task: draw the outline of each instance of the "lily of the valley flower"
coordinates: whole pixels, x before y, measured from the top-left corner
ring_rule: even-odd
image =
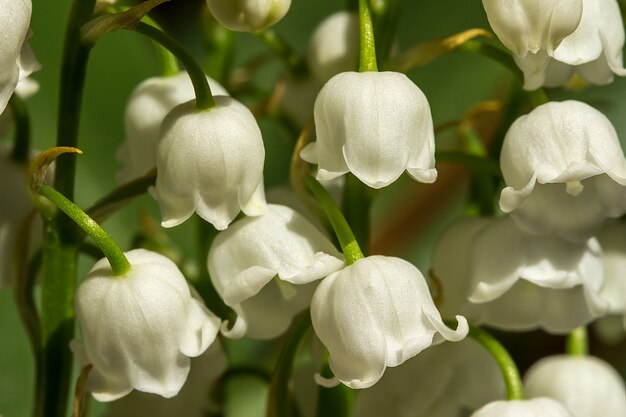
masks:
[[[442,300],[441,309],[444,314],[460,312],[473,324],[485,324],[507,330],[522,331],[540,327],[551,333],[567,333],[606,312],[607,303],[598,296],[603,280],[602,250],[595,239],[579,244],[548,236],[537,236],[529,234],[518,228],[509,217],[494,220],[478,219],[464,220],[453,225],[440,240],[434,254],[433,267],[434,277],[442,283]],[[451,256],[455,256],[455,262],[449,262]]]
[[[356,13],[347,11],[340,11],[329,16],[320,23],[311,36],[307,53],[307,60],[312,73],[320,82],[324,83],[338,73],[357,70],[358,66],[359,54],[359,18]]]
[[[206,0],[210,12],[217,21],[229,29],[237,31],[252,32],[263,30],[275,24],[285,16],[289,9],[291,4],[291,0]]]
[[[303,149],[301,157],[308,162],[318,164],[317,180],[329,180],[350,172],[371,188],[381,188],[391,184],[406,170],[410,176],[421,182],[430,183],[435,181],[437,175],[434,156],[434,133],[429,104],[421,90],[404,74],[393,72],[346,72],[334,76],[320,91],[315,104],[314,112],[317,140]]]
[[[359,417],[376,417],[381,415],[423,417],[456,417],[464,410],[474,410],[489,402],[504,398],[505,389],[501,373],[493,358],[485,349],[472,339],[467,338],[458,343],[444,343],[430,348],[396,368],[389,369],[377,384],[360,392],[356,399],[354,416]],[[474,382],[476,375],[480,375],[480,385]],[[419,375],[426,375],[429,377],[415,378]]]
[[[269,212],[261,216],[242,219],[217,236],[209,252],[208,267],[212,281],[227,305],[232,306],[239,316],[232,330],[224,332],[230,337],[239,337],[246,334],[253,338],[266,339],[278,336],[287,329],[293,317],[308,306],[315,286],[314,282],[343,267],[343,257],[320,231],[301,215],[286,206],[268,205]]]
[[[439,312],[435,306],[423,276],[415,266],[399,258],[379,256],[371,256],[362,259],[330,275],[321,282],[316,290],[311,303],[311,317],[315,332],[329,351],[329,364],[336,379],[329,381],[318,379],[318,383],[333,384],[339,381],[352,388],[367,388],[375,384],[382,376],[386,367],[398,366],[430,346],[445,340],[460,341],[468,334],[468,325],[464,317],[457,315],[458,325],[456,330],[449,329],[443,322]]]
[[[118,158],[124,165],[117,177],[118,183],[124,183],[144,175],[156,166],[156,157],[159,140],[159,133],[162,122],[168,113],[177,106],[195,98],[195,93],[189,76],[185,71],[176,75],[165,77],[152,77],[139,84],[133,91],[125,109],[124,124],[126,139],[119,149]],[[221,85],[211,78],[207,77],[213,95],[230,95]]]
[[[2,36],[0,36],[0,114],[4,111],[10,98],[14,91],[19,81],[23,80],[40,67],[26,41],[30,33],[29,28],[32,9],[32,0],[0,0],[0,27],[2,27]]]
[[[598,85],[604,85],[612,82],[615,74],[622,76],[626,75],[626,71],[623,67],[623,49],[625,40],[624,29],[620,8],[617,0],[583,0],[583,14],[579,25],[573,33],[565,38],[556,49],[547,66],[542,70],[538,69],[525,73],[526,79],[526,84],[532,87],[537,86],[557,87],[566,84],[575,72],[590,83]]]
[[[560,403],[554,400],[547,398],[534,398],[536,399],[524,400],[498,401],[490,403],[473,413],[470,417],[576,417],[571,412]]]
[[[538,397],[548,397],[558,401],[570,409],[575,417],[622,417],[626,415],[626,392],[623,380],[617,371],[604,361],[591,356],[582,356],[561,355],[543,358],[529,369],[525,376],[525,392],[529,398]]]
[[[160,204],[163,227],[172,227],[182,223],[195,212],[219,230],[226,229],[241,210],[250,217],[262,214],[267,211],[263,185],[263,168],[265,153],[260,130],[252,113],[242,104],[228,96],[214,96],[216,106],[204,111],[196,110],[194,101],[187,102],[173,109],[163,122],[157,156],[157,174],[156,187],[150,191]]]
[[[125,254],[132,268],[122,276],[114,276],[106,258],[96,263],[86,278],[78,287],[75,300],[76,313],[82,330],[83,343],[73,342],[73,348],[86,362],[94,365],[88,379],[88,388],[98,401],[112,401],[129,393],[134,389],[145,392],[158,394],[168,398],[177,394],[186,380],[190,366],[190,357],[200,356],[215,339],[221,322],[192,293],[182,274],[173,262],[162,255],[138,248]]]
[[[553,234],[575,242],[583,242],[598,233],[606,218],[619,216],[626,212],[626,162],[615,129],[606,117],[588,105],[577,101],[550,102],[538,107],[528,114],[517,119],[506,134],[501,153],[501,168],[507,187],[501,192],[500,205],[504,212],[509,212],[518,225],[531,233],[544,235]]]

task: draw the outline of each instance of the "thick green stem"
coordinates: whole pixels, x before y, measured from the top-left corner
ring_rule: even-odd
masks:
[[[70,219],[63,215],[58,215],[53,218],[45,220],[43,246],[41,292],[42,353],[37,359],[36,399],[34,413],[35,417],[65,417],[67,413],[67,406],[72,368],[72,356],[68,346],[74,334],[74,315],[73,300],[76,284],[76,266],[78,254],[78,246],[76,242],[76,227]],[[65,35],[59,86],[59,109],[57,117],[57,145],[74,147],[78,145],[79,124],[86,71],[90,51],[90,47],[81,43],[80,29],[91,18],[96,0],[73,0]],[[76,168],[76,158],[64,155],[56,160],[55,188],[69,199],[73,200]]]
[[[196,108],[199,110],[204,110],[212,108],[215,104],[209,84],[202,68],[190,53],[184,47],[171,37],[164,32],[157,29],[147,23],[139,22],[134,28],[135,31],[148,37],[161,45],[173,54],[182,64],[185,68],[192,82],[196,97]]]
[[[369,0],[359,0],[359,16],[360,38],[359,72],[378,71],[376,53],[374,30],[370,7]]]
[[[575,329],[567,336],[566,343],[566,351],[568,355],[575,356],[584,356],[588,355],[588,338],[587,329],[584,325]]]
[[[524,399],[523,384],[517,367],[513,359],[508,352],[500,342],[486,331],[478,327],[470,326],[469,336],[483,346],[491,355],[495,360],[500,368],[504,379],[507,391],[507,400],[519,400]]]
[[[267,45],[284,63],[288,70],[293,76],[298,77],[305,76],[308,72],[308,68],[304,59],[296,53],[292,47],[286,41],[283,37],[279,36],[276,32],[270,29],[255,33],[257,37]]]
[[[30,137],[31,133],[29,115],[25,103],[18,95],[14,93],[9,102],[9,107],[10,107],[15,126],[15,139],[11,157],[15,162],[27,162],[29,157],[30,147]]]
[[[125,274],[130,268],[130,264],[124,254],[124,253],[113,239],[103,228],[76,205],[50,186],[42,185],[38,192],[43,196],[47,198],[51,201],[68,216],[90,236],[102,250],[109,261],[113,274],[119,276]]]
[[[349,265],[364,257],[356,238],[353,233],[343,214],[325,188],[316,180],[310,176],[306,176],[304,181],[309,190],[322,206],[333,228],[341,246],[346,262]]]
[[[311,327],[311,319],[309,310],[307,309],[294,319],[294,321],[286,338],[271,379],[267,413],[267,417],[290,417],[294,416],[293,407],[293,402],[291,401],[290,382],[293,365],[296,354],[301,341],[306,333]]]

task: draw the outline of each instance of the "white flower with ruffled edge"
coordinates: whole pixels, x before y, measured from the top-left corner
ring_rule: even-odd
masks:
[[[521,400],[499,401],[490,403],[473,413],[470,417],[576,417],[564,405],[552,399],[546,398],[533,398],[535,399]]]
[[[420,182],[433,183],[438,175],[435,168],[433,123],[428,102],[421,90],[404,74],[393,72],[345,72],[335,76],[323,87],[316,100],[314,111],[317,141],[306,146],[300,154],[304,160],[318,165],[317,179],[325,182],[350,172],[371,188],[382,188],[394,182],[406,170],[410,176]]]
[[[229,29],[236,31],[253,32],[264,30],[280,21],[287,13],[291,5],[291,0],[206,0],[209,10],[215,19],[221,24]]]
[[[125,140],[118,150],[117,157],[123,163],[123,167],[116,176],[118,183],[127,182],[146,174],[152,169],[156,167],[156,158],[161,124],[168,113],[177,106],[195,98],[195,92],[189,76],[185,71],[172,76],[148,78],[135,87],[127,103],[124,115]],[[214,96],[221,95],[229,96],[228,92],[218,83],[207,75],[207,80]]]
[[[371,256],[362,259],[328,276],[317,287],[311,303],[311,317],[314,330],[329,352],[329,365],[335,376],[334,380],[325,380],[318,375],[317,379],[319,384],[330,385],[340,382],[352,388],[367,388],[375,384],[382,376],[386,368],[397,366],[434,344],[447,340],[460,341],[468,334],[468,325],[464,317],[457,315],[458,325],[456,330],[449,329],[443,322],[439,312],[435,306],[423,276],[417,268],[408,262],[398,258],[381,256]]]
[[[239,316],[230,332],[224,328],[223,332],[230,337],[240,337],[246,334],[251,337],[261,339],[277,337],[285,331],[296,314],[308,307],[317,281],[344,266],[343,256],[336,249],[327,237],[301,215],[288,207],[268,204],[269,212],[257,217],[239,220],[217,236],[209,252],[208,267],[213,284],[226,303],[236,311]]]
[[[578,73],[582,78],[595,85],[604,85],[612,82],[615,74],[622,76],[626,76],[626,71],[623,66],[623,50],[625,39],[624,28],[619,3],[615,0],[583,0],[583,14],[579,25],[573,33],[565,38],[555,50],[546,67],[538,68],[528,67],[521,65],[522,69],[526,69],[525,74],[527,88],[537,88],[541,86],[552,87],[558,87],[566,84],[571,78],[574,73]]]
[[[200,300],[196,298],[176,265],[166,257],[143,249],[137,249],[124,253],[130,264],[130,270],[121,276],[114,276],[107,259],[99,260],[78,287],[75,298],[76,313],[82,332],[83,342],[72,341],[72,347],[85,363],[90,363],[93,367],[87,381],[87,388],[98,401],[112,401],[129,393],[134,389],[145,392],[158,394],[167,398],[175,396],[186,381],[190,366],[190,357],[200,356],[215,339],[220,327],[220,320],[209,311]]]
[[[615,129],[607,118],[589,105],[575,101],[547,103],[536,108],[528,114],[517,119],[512,125],[505,136],[501,156],[502,173],[507,186],[501,193],[500,206],[504,212],[509,212],[518,225],[530,233],[545,235],[553,234],[575,242],[583,242],[598,233],[606,218],[620,216],[626,212],[626,162]]]
[[[195,212],[219,230],[225,230],[242,209],[247,216],[256,216],[266,212],[267,208],[264,195],[263,172],[265,153],[261,132],[256,120],[248,108],[233,98],[225,96],[214,96],[215,106],[209,109],[198,111],[193,100],[178,106],[168,114],[162,124],[157,155],[157,173],[156,186],[149,190],[159,203],[163,227],[173,227],[184,222]]]
[[[524,379],[525,391],[528,398],[539,397],[547,397],[555,399],[571,410],[575,417],[626,417],[626,393],[624,383],[619,373],[603,360],[590,356],[559,355],[546,357],[537,362],[527,371]]]
[[[32,8],[32,0],[0,0],[0,25],[3,29],[0,39],[0,114],[4,111],[19,82],[25,79],[33,72],[41,68],[26,40],[30,35],[29,27],[31,18]]]
[[[530,235],[517,227],[515,222],[506,217],[494,220],[471,219],[458,222],[452,225],[437,244],[433,260],[433,276],[442,284],[442,303],[440,307],[443,314],[458,312],[465,315],[472,324],[485,324],[506,330],[521,331],[542,328],[551,333],[564,334],[607,312],[607,303],[598,296],[603,280],[602,250],[595,238],[579,244],[561,240],[555,237]],[[449,262],[451,256],[455,256],[455,262]]]

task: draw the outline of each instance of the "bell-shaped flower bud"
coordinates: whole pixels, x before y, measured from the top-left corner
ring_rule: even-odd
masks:
[[[560,355],[547,357],[534,364],[527,372],[525,376],[525,393],[529,398],[538,397],[548,397],[558,401],[571,410],[576,417],[621,417],[626,416],[626,392],[623,380],[617,371],[604,361],[591,356],[582,356]]]
[[[156,166],[156,158],[161,124],[168,113],[177,106],[195,98],[195,93],[190,78],[186,72],[182,72],[176,75],[165,77],[152,77],[139,84],[133,91],[126,106],[124,117],[125,141],[118,150],[118,158],[124,165],[116,177],[118,183],[124,183],[144,175]],[[207,76],[208,81],[213,95],[230,95],[219,83]]]
[[[206,417],[207,412],[218,412],[220,406],[211,401],[213,396],[208,394],[214,391],[216,383],[228,367],[228,361],[220,343],[216,341],[201,356],[191,359],[190,371],[186,382],[178,394],[172,398],[166,398],[138,391],[134,391],[124,397],[109,403],[104,417],[136,417],[142,415],[148,415],[152,417],[170,417],[174,416],[197,417]]]
[[[310,70],[319,81],[325,83],[336,74],[349,71],[354,71],[358,68],[359,52],[359,17],[355,12],[345,11],[339,11],[325,18],[317,27],[311,37],[308,48],[307,57]]]
[[[2,32],[0,39],[0,114],[4,111],[10,98],[19,82],[38,69],[40,66],[26,41],[30,34],[29,27],[31,18],[32,6],[31,0],[0,0],[0,25]]]
[[[329,352],[329,365],[335,376],[335,380],[329,381],[318,378],[318,383],[330,385],[339,381],[352,388],[367,388],[373,385],[381,378],[387,367],[398,366],[430,346],[445,340],[460,341],[468,334],[468,325],[464,317],[457,315],[458,327],[454,331],[445,325],[432,299],[427,285],[421,272],[410,263],[398,258],[379,256],[371,256],[362,259],[330,275],[321,282],[316,290],[311,303],[311,317],[314,330]]]
[[[624,28],[621,12],[617,0],[583,0],[583,14],[579,25],[573,33],[565,38],[555,50],[549,62],[547,67],[538,68],[534,71],[525,71],[525,83],[532,89],[542,86],[557,87],[566,84],[576,72],[583,78],[593,84],[604,85],[612,82],[615,74],[622,76],[626,75],[626,71],[623,66],[623,50],[625,39]]]
[[[536,54],[542,51],[546,51],[548,55],[552,55],[554,51],[565,37],[573,33],[580,23],[583,11],[583,0],[483,0],[483,5],[492,28],[504,45],[516,55],[523,56],[529,54]]]
[[[243,104],[227,96],[214,96],[215,106],[207,110],[197,111],[194,100],[180,105],[170,112],[162,123],[157,156],[157,176],[155,188],[151,188],[151,193],[160,204],[163,227],[171,227],[181,224],[195,212],[219,230],[226,229],[241,210],[248,216],[259,215],[267,211],[263,185],[263,169],[265,153],[260,129],[253,115]]]
[[[239,220],[217,236],[208,254],[208,267],[212,282],[226,304],[232,307],[239,315],[232,329],[223,331],[228,337],[240,337],[246,334],[252,338],[265,339],[276,337],[286,331],[295,315],[309,306],[316,281],[343,267],[344,263],[343,257],[326,236],[301,215],[286,206],[268,205],[269,211],[263,215]]]
[[[509,217],[494,220],[472,219],[456,223],[446,232],[438,244],[434,254],[433,275],[442,284],[442,298],[441,311],[445,314],[460,312],[473,324],[485,324],[506,330],[521,331],[542,328],[551,333],[564,334],[607,312],[607,303],[598,296],[603,280],[602,250],[596,240],[591,239],[584,243],[577,244],[549,236],[538,236],[525,233]],[[455,262],[449,262],[451,256],[455,256]]]
[[[467,338],[458,343],[444,343],[430,348],[398,367],[387,370],[379,382],[372,387],[361,391],[356,399],[354,417],[402,416],[421,417],[458,416],[464,410],[474,410],[488,403],[505,397],[505,389],[501,371],[493,358],[485,349],[472,339]],[[476,375],[480,375],[480,384],[475,383]],[[416,378],[416,375],[428,375],[428,377]]]
[[[289,9],[291,4],[291,0],[205,0],[210,12],[217,21],[227,28],[235,31],[252,32],[263,30],[275,24],[285,16]]]
[[[314,111],[317,141],[302,149],[301,157],[308,162],[318,164],[317,180],[327,181],[350,172],[371,188],[382,188],[394,182],[406,170],[410,176],[421,182],[430,183],[435,181],[437,174],[435,167],[433,123],[428,102],[421,90],[404,74],[393,72],[345,72],[335,76],[323,87],[316,100]]]
[[[196,298],[176,265],[166,257],[143,249],[136,249],[125,254],[131,266],[129,271],[121,276],[114,276],[106,258],[98,261],[78,287],[75,298],[76,313],[82,330],[83,343],[73,341],[73,349],[88,363],[92,364],[93,368],[88,379],[88,389],[98,401],[112,401],[129,393],[134,389],[163,396],[168,398],[177,394],[186,380],[190,366],[190,357],[200,356],[214,340],[219,330],[220,320],[215,316]]]
[[[553,234],[575,242],[583,242],[598,233],[606,218],[620,216],[626,212],[626,162],[615,129],[607,118],[589,105],[575,101],[547,103],[538,107],[528,114],[517,119],[506,134],[501,152],[501,168],[507,187],[501,192],[500,205],[503,211],[509,212],[518,225],[530,233],[543,235]]]
[[[528,400],[521,400],[499,401],[490,403],[473,413],[470,417],[577,417],[560,403],[552,399],[546,398],[535,398]]]

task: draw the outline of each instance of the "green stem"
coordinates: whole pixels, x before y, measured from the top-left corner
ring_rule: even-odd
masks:
[[[30,146],[30,138],[31,134],[29,114],[26,107],[25,103],[18,95],[14,93],[9,101],[9,105],[15,125],[15,139],[11,157],[15,162],[27,162],[29,158]]]
[[[507,391],[507,400],[520,400],[524,399],[523,384],[517,367],[513,359],[508,352],[500,342],[486,331],[478,327],[470,326],[469,336],[483,346],[491,355],[495,360],[500,368],[503,376]]]
[[[359,71],[359,72],[378,71],[377,64],[374,31],[370,7],[369,0],[359,0],[359,16],[360,38]]]
[[[305,334],[311,327],[310,311],[307,309],[294,319],[281,351],[271,379],[270,386],[267,415],[269,417],[291,417],[294,415],[289,386],[294,361],[298,347]]]
[[[549,99],[546,93],[546,91],[540,88],[535,90],[527,92],[528,96],[533,107],[537,107],[543,104],[549,103]]]
[[[76,284],[78,249],[76,242],[76,225],[65,215],[58,215],[51,219],[45,219],[43,245],[41,289],[41,354],[37,359],[36,398],[34,412],[35,417],[65,417],[67,413],[67,405],[73,361],[68,345],[74,334],[74,295]],[[86,71],[90,51],[90,47],[81,43],[80,28],[91,18],[96,0],[73,0],[65,34],[59,86],[59,108],[57,116],[57,145],[74,147],[78,146],[79,125]],[[63,155],[56,160],[55,188],[69,199],[73,199],[75,182],[76,158]]]
[[[303,178],[306,185],[314,196],[322,206],[333,228],[341,246],[347,264],[350,265],[364,257],[356,238],[353,233],[343,214],[327,191],[317,180],[310,176]]]
[[[260,32],[256,32],[255,35],[265,44],[271,49],[274,54],[281,58],[290,73],[296,77],[305,76],[308,72],[308,68],[304,59],[296,53],[292,47],[288,44],[284,38],[280,36],[272,29],[268,29]]]
[[[148,37],[161,45],[173,54],[182,64],[185,68],[192,82],[196,97],[196,108],[199,110],[204,110],[212,108],[215,104],[209,84],[202,68],[190,53],[178,42],[164,32],[159,30],[144,22],[139,22],[134,28],[135,31]]]
[[[99,246],[109,261],[114,275],[119,276],[124,274],[129,271],[130,265],[123,252],[110,235],[97,223],[76,205],[50,186],[42,185],[38,192],[43,196],[47,198],[51,201],[85,231]]]
[[[584,325],[575,329],[570,333],[568,335],[566,341],[566,351],[568,355],[575,356],[584,356],[588,355],[588,338],[587,329]]]
[[[369,188],[351,173],[347,173],[342,200],[342,210],[349,225],[350,225],[361,248],[365,248],[365,253],[368,253],[370,230],[370,209],[372,201]]]
[[[155,43],[155,49],[159,62],[161,70],[161,76],[166,77],[172,76],[176,75],[180,73],[180,69],[176,58],[169,50],[162,46],[158,43]],[[158,30],[162,31],[161,26],[149,16],[145,15],[142,19],[142,21]]]

